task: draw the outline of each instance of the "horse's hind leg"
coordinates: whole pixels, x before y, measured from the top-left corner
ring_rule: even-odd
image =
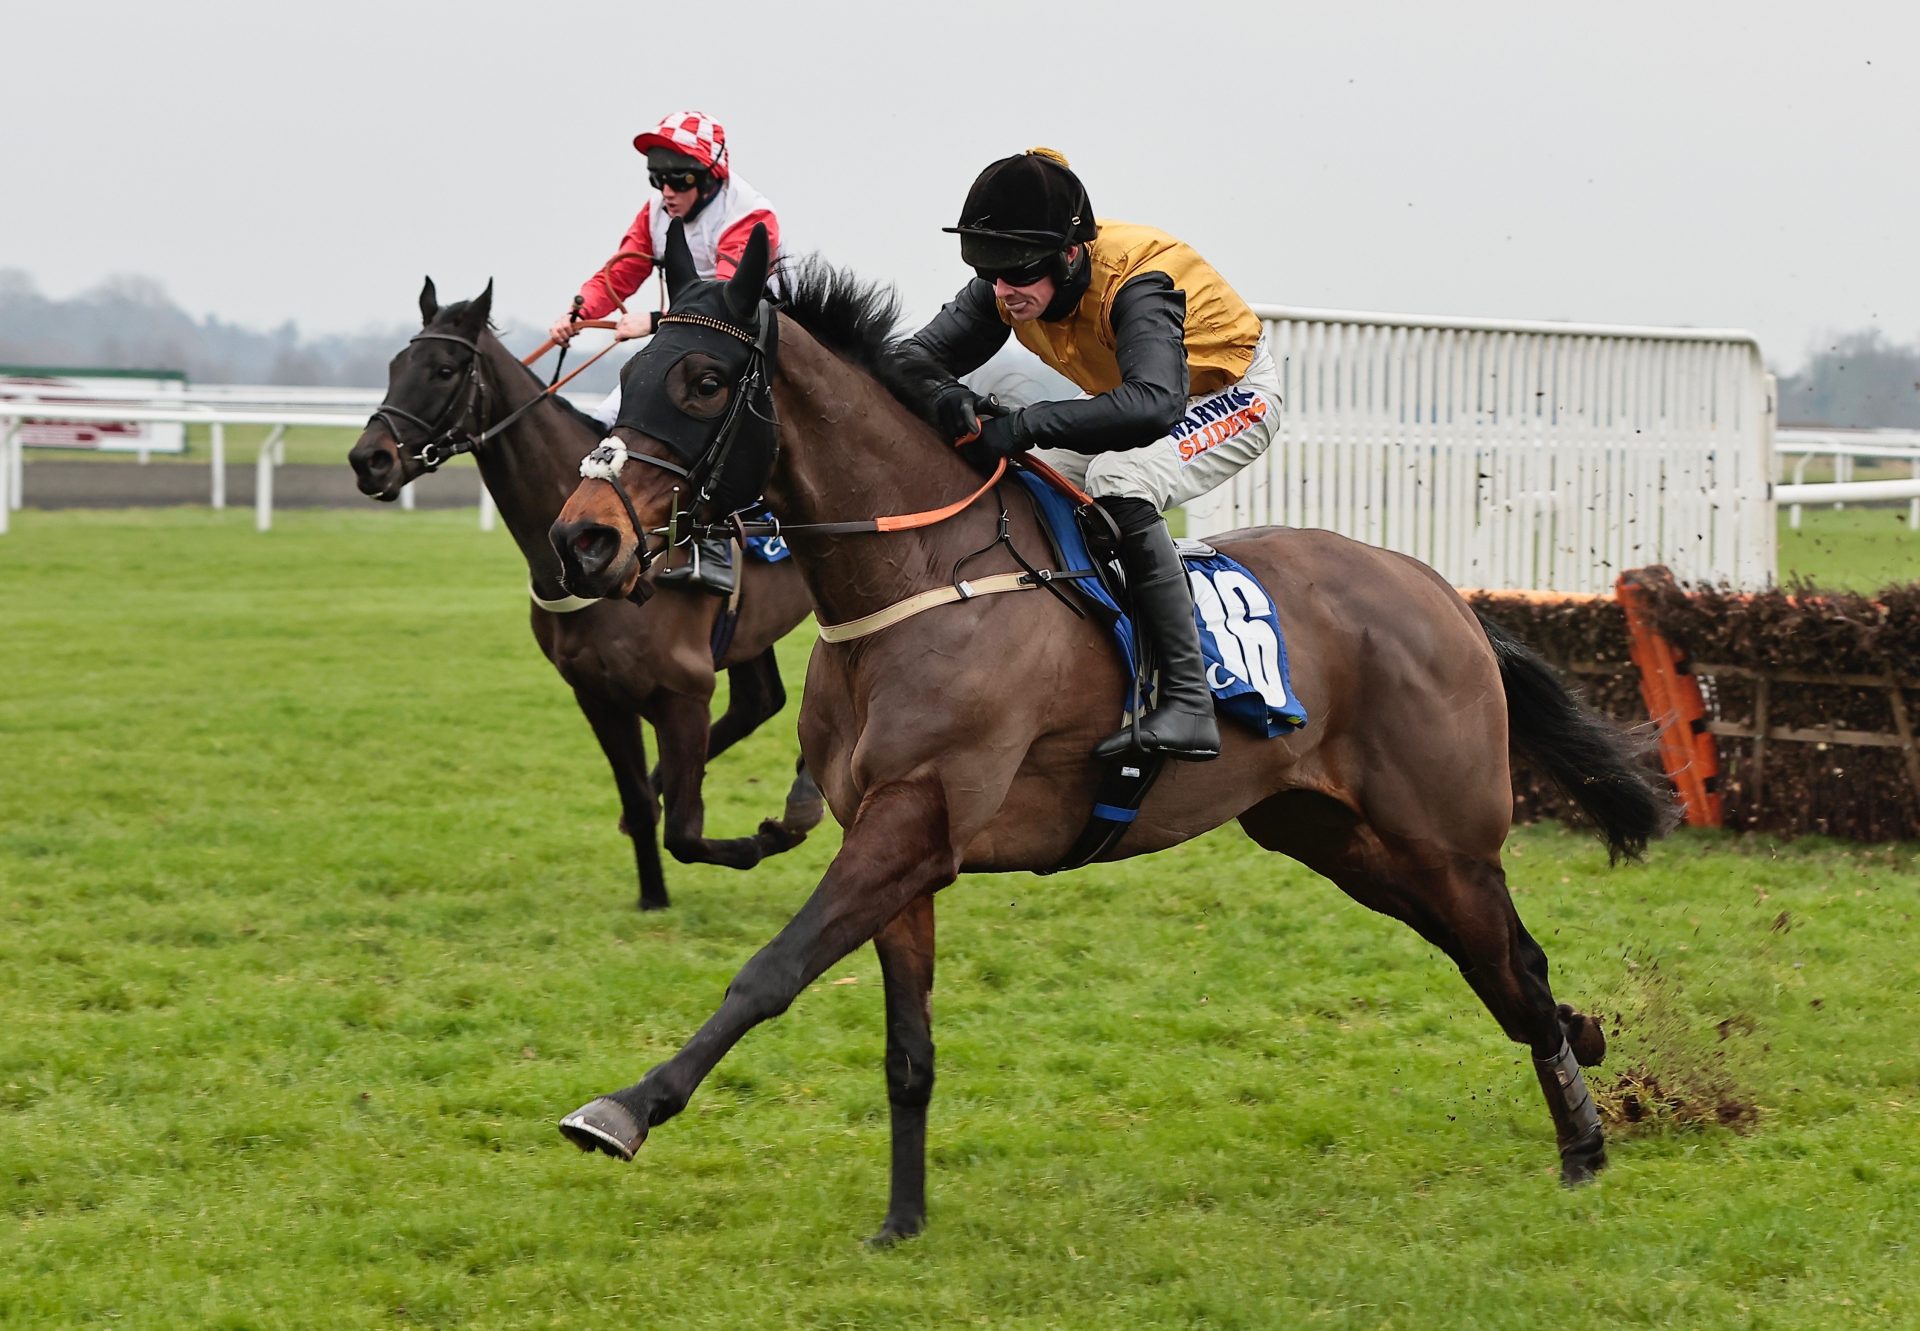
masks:
[[[1545,954],[1519,920],[1497,860],[1389,840],[1333,802],[1282,796],[1267,801],[1241,817],[1242,825],[1261,846],[1289,854],[1329,878],[1363,905],[1405,922],[1449,956],[1512,1041],[1528,1046],[1555,1127],[1564,1183],[1575,1184],[1591,1178],[1606,1162],[1603,1130],[1579,1067],[1600,1061],[1605,1041],[1598,1023],[1553,999]]]
[[[1575,1184],[1588,1180],[1606,1164],[1604,1133],[1580,1066],[1598,1062],[1604,1053],[1604,1036],[1598,1023],[1566,1005],[1556,1004],[1549,985],[1546,954],[1520,922],[1498,861],[1459,859],[1430,871],[1415,883],[1440,903],[1439,913],[1457,942],[1448,953],[1512,1040],[1530,1046],[1535,1070],[1555,1125],[1564,1183]]]

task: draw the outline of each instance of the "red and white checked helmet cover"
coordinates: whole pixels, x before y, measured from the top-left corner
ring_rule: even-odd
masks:
[[[718,178],[725,179],[730,173],[724,127],[703,113],[695,111],[679,111],[666,116],[655,129],[638,134],[633,141],[635,149],[643,155],[651,148],[659,147],[685,154],[702,163]]]

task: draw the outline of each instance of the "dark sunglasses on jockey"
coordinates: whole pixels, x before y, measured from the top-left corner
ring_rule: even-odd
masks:
[[[1014,287],[1027,287],[1056,274],[1060,260],[1057,255],[1046,255],[1018,268],[998,268],[976,267],[975,272],[983,280],[991,284],[1001,280]]]
[[[650,186],[656,189],[671,189],[677,192],[684,192],[696,189],[706,180],[707,172],[690,170],[674,170],[672,171],[648,171],[648,179]]]

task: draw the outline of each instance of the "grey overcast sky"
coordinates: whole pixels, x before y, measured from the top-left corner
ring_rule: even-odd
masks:
[[[451,298],[496,278],[499,311],[543,323],[610,252],[648,191],[630,137],[672,109],[703,109],[726,125],[738,170],[775,201],[793,246],[898,282],[914,315],[928,315],[965,278],[948,225],[973,175],[990,159],[1040,143],[1069,155],[1100,214],[1154,224],[1190,240],[1251,301],[1343,308],[1748,328],[1784,369],[1830,332],[1875,325],[1903,342],[1920,335],[1920,4],[1835,2],[1341,3],[856,4],[733,0],[707,5],[319,0],[315,3],[12,2],[2,12],[0,261],[64,297],[116,273],[150,274],[190,311],[261,326],[295,319],[306,332],[347,331],[406,319],[424,272]]]

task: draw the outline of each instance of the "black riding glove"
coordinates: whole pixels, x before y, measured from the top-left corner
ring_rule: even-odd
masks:
[[[971,465],[984,474],[990,473],[1000,460],[1026,452],[1032,445],[1022,420],[1023,411],[1015,411],[1007,415],[983,417],[980,421],[979,437],[961,446],[962,455]]]
[[[954,443],[976,432],[980,427],[982,399],[964,384],[954,380],[936,392],[933,398],[931,411],[934,423],[947,442]]]

